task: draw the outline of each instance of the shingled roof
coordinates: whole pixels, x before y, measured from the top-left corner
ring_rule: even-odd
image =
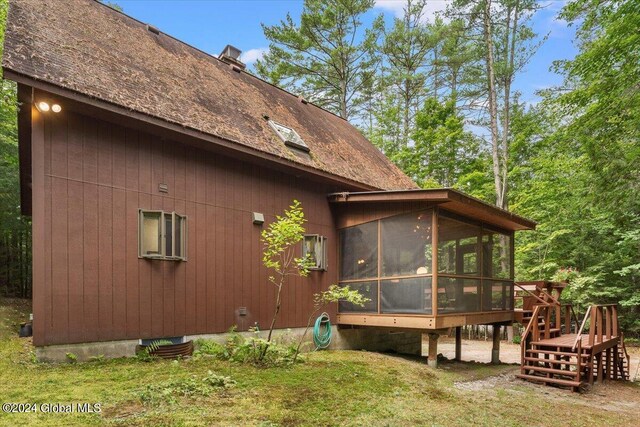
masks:
[[[3,67],[16,73],[194,130],[255,149],[257,155],[280,158],[349,180],[381,189],[399,189],[416,188],[415,184],[394,165],[354,127],[341,118],[310,103],[302,103],[298,97],[245,72],[233,71],[232,66],[163,33],[155,34],[145,24],[92,0],[67,0],[63,3],[53,0],[11,0],[7,23]],[[311,150],[308,157],[295,155],[275,134],[265,119],[265,115],[278,122],[296,130]]]

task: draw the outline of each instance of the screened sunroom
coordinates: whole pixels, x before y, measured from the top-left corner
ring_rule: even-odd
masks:
[[[340,284],[357,290],[370,300],[362,307],[341,302],[338,308],[338,324],[378,326],[389,326],[424,329],[436,329],[469,324],[513,321],[513,242],[515,230],[531,229],[536,224],[453,190],[444,189],[333,194],[329,197],[335,207],[339,231],[338,254],[338,279]]]

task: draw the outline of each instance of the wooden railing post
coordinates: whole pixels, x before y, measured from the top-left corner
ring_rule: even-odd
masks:
[[[569,305],[565,305],[565,334],[570,334],[571,332],[571,310]]]
[[[545,339],[550,339],[550,331],[551,315],[551,311],[549,306],[545,307],[545,316],[544,335]]]
[[[578,381],[580,382],[581,379],[583,374],[582,369],[582,352],[581,339],[579,339],[577,343],[577,365]]]
[[[620,337],[620,334],[618,328],[618,321],[617,306],[615,305],[613,306],[612,307],[612,332],[614,336],[619,337]]]
[[[596,306],[596,330],[595,332],[597,336],[596,337],[597,342],[600,343],[602,342],[603,334],[603,313],[604,309],[600,306]]]
[[[525,334],[530,333],[528,332],[532,333],[532,341],[539,341],[539,324],[538,326],[539,320],[539,315],[540,307],[542,306],[536,306],[533,312],[532,319],[531,317],[530,324],[531,328],[528,327],[526,331],[525,330]]]
[[[589,330],[589,346],[593,346],[594,342],[596,325],[597,321],[596,310],[597,312],[597,308],[596,306],[592,306],[590,310],[590,316],[589,316],[591,320]]]

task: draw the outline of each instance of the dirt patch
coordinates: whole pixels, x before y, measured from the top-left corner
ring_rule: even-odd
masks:
[[[506,386],[512,383],[516,380],[515,373],[506,373],[478,380],[468,381],[454,382],[454,387],[459,390],[474,391],[484,390],[498,386]]]

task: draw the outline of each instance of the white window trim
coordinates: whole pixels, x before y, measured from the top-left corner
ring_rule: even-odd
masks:
[[[178,214],[175,212],[165,212],[160,210],[144,209],[138,209],[138,257],[148,259],[170,260],[177,261],[187,261],[187,216]],[[148,213],[160,214],[160,253],[152,255],[143,253],[143,233],[144,227],[143,225],[144,215]],[[171,215],[171,223],[173,228],[172,235],[172,254],[175,254],[176,243],[175,234],[175,230],[176,218],[181,218],[180,224],[181,228],[180,232],[181,236],[181,256],[177,256],[173,255],[169,256],[166,255],[166,223],[165,216]]]

